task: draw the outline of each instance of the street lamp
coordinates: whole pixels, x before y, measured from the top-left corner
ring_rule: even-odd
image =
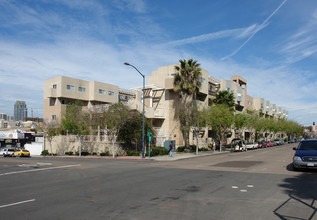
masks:
[[[143,123],[142,138],[142,158],[145,158],[144,152],[145,146],[145,137],[144,139],[145,132],[145,128],[144,113],[144,109],[145,103],[144,99],[145,95],[145,75],[140,72],[136,67],[126,62],[125,61],[124,65],[130,66],[134,68],[143,78],[143,117],[142,115],[143,119]]]

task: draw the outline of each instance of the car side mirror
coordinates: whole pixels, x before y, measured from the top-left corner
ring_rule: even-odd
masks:
[[[295,147],[293,147],[293,150],[297,150],[297,148]]]

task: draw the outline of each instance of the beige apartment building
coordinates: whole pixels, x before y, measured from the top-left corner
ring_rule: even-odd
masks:
[[[66,109],[66,105],[80,100],[83,105],[88,108],[97,108],[103,105],[108,104],[116,103],[120,101],[126,103],[131,109],[135,109],[142,112],[142,87],[133,88],[128,90],[121,89],[117,86],[105,83],[75,79],[63,76],[57,77],[45,80],[44,85],[44,120],[60,120]],[[150,120],[155,130],[155,136],[156,146],[162,146],[166,140],[175,140],[177,146],[184,145],[183,137],[179,128],[179,124],[175,117],[179,101],[179,95],[173,89],[173,84],[175,72],[175,65],[169,65],[160,67],[152,72],[151,76],[147,76],[147,83],[145,87],[145,117]],[[226,90],[235,94],[236,112],[245,112],[248,110],[261,110],[264,117],[274,117],[287,118],[289,113],[285,110],[262,98],[254,98],[247,95],[247,80],[238,75],[231,76],[231,80],[217,79],[209,75],[208,70],[202,69],[201,83],[201,87],[197,96],[198,104],[201,108],[206,107],[211,101],[219,90]],[[200,130],[199,139],[199,143],[200,147],[207,147],[211,140],[211,133],[206,127]],[[190,142],[195,143],[192,133],[190,137]]]
[[[67,104],[74,103],[77,101],[81,102],[82,106],[89,108],[97,108],[103,105],[116,103],[120,101],[126,102],[130,99],[134,99],[135,95],[135,92],[128,90],[119,89],[119,87],[114,85],[99,82],[95,81],[86,81],[63,76],[58,76],[44,81],[44,99],[43,116],[44,120],[60,120],[62,116],[66,109]]]

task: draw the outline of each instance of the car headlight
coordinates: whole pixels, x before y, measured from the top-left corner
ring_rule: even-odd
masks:
[[[302,161],[301,157],[297,156],[294,156],[293,159],[295,161]]]

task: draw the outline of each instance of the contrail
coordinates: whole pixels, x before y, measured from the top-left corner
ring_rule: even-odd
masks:
[[[222,58],[219,60],[221,61],[225,60],[233,56],[237,53],[238,53],[240,49],[244,47],[254,36],[255,34],[265,26],[266,26],[268,21],[269,21],[271,17],[275,15],[279,10],[287,1],[288,0],[284,0],[274,12],[259,26],[253,33],[239,48],[229,55]]]

